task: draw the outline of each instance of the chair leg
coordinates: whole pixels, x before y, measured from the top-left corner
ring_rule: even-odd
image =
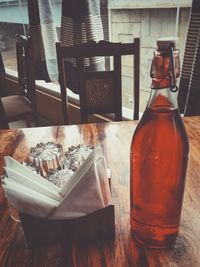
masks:
[[[25,117],[26,126],[27,128],[31,128],[32,126],[31,121],[32,123],[32,116],[28,115]]]
[[[39,115],[35,114],[34,113],[33,120],[35,124],[34,126],[37,127],[39,126],[38,117],[38,116]]]
[[[80,115],[81,119],[81,123],[83,123],[81,124],[88,123],[88,116],[87,112],[83,111],[82,110]]]
[[[32,127],[31,123],[32,122],[28,119],[25,120],[27,128],[31,128]]]
[[[122,112],[121,111],[117,111],[115,115],[115,121],[122,121]]]

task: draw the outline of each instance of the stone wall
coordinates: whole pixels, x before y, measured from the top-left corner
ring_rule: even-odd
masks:
[[[110,9],[109,13],[110,29],[110,37],[113,42],[131,42],[135,36],[140,38],[141,51],[140,60],[141,58],[140,81],[140,94],[141,98],[140,105],[140,111],[143,111],[149,96],[149,87],[151,81],[149,75],[153,52],[156,46],[156,40],[158,37],[175,35],[176,13],[176,8],[164,8],[162,9],[155,8],[151,9]],[[132,58],[127,56],[123,60],[123,104],[131,109],[132,106],[133,93],[132,70]],[[182,60],[183,55],[188,22],[190,11],[190,7],[180,8],[179,27],[178,31],[179,39],[179,44],[181,59]]]

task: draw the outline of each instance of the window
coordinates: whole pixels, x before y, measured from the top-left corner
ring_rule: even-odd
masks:
[[[110,39],[115,42],[131,42],[135,36],[140,38],[140,112],[142,112],[146,106],[149,96],[151,80],[150,77],[150,68],[154,50],[156,46],[156,38],[164,36],[175,36],[178,32],[179,41],[180,55],[182,60],[184,50],[185,40],[186,36],[191,4],[192,0],[187,0],[175,1],[169,0],[167,4],[163,4],[163,0],[145,0],[141,1],[137,0],[109,0],[109,5]],[[131,73],[132,63],[129,58],[125,58],[123,62],[123,78],[122,82],[123,88],[123,106],[131,109],[132,107],[133,91]],[[179,1],[181,5],[178,20],[176,21],[179,9],[177,6]],[[176,30],[176,23],[177,25],[177,33]]]
[[[6,0],[0,0],[0,48],[2,52],[3,61],[4,61],[5,68],[13,70],[17,70],[16,60],[15,37],[16,34],[21,34],[26,35],[28,19],[28,15],[26,1],[12,0],[4,1]]]
[[[178,34],[180,41],[181,58],[183,57],[185,41],[186,36],[191,4],[192,0],[184,0],[178,1],[168,0],[168,6],[164,6],[162,0],[146,0],[142,1],[136,0],[101,0],[101,4],[104,5],[108,2],[109,34],[110,41],[119,42],[132,42],[134,37],[139,37],[141,46],[141,58],[140,81],[140,112],[144,111],[149,95],[150,79],[149,75],[151,62],[157,38],[161,36],[166,36],[175,35],[175,29],[177,14],[177,3],[180,2],[181,4],[178,23]],[[28,21],[27,0],[0,0],[0,46],[6,70],[9,73],[8,69],[16,70],[15,33],[27,35],[28,29]],[[123,105],[126,111],[129,110],[132,117],[133,94],[132,73],[132,58],[125,56],[122,60],[123,64],[122,68],[123,76],[122,84],[123,90]],[[57,28],[58,36],[60,32],[61,12],[61,0],[51,0],[54,16],[54,20]],[[47,91],[53,94],[59,94],[59,86],[51,83],[39,82],[41,86],[45,87]],[[70,91],[71,98],[77,98],[77,95],[74,96]]]

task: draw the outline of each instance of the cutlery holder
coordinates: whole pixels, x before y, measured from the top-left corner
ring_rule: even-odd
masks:
[[[21,221],[25,236],[26,242],[29,248],[35,248],[45,246],[60,245],[64,245],[70,242],[88,242],[105,239],[115,239],[115,230],[114,209],[114,205],[109,205],[109,206],[87,215],[79,218],[59,220],[51,220],[40,218],[35,217],[25,214],[20,214]]]

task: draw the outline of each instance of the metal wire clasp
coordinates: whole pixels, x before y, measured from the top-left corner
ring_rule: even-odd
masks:
[[[178,86],[176,84],[176,75],[175,71],[174,56],[174,50],[171,44],[169,47],[170,51],[170,55],[172,68],[172,72],[170,72],[170,91],[172,92],[176,92],[178,90]]]

